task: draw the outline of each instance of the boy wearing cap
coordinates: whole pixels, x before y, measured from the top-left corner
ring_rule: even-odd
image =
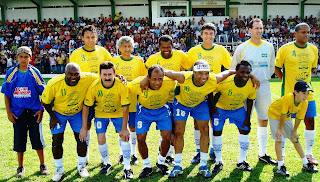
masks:
[[[24,152],[26,151],[27,135],[28,129],[32,148],[36,150],[40,160],[40,174],[45,175],[50,174],[44,161],[43,149],[45,145],[42,132],[42,122],[41,124],[44,109],[40,101],[39,97],[42,93],[44,89],[45,83],[38,69],[28,64],[31,60],[32,53],[30,47],[22,46],[17,51],[17,59],[19,63],[18,65],[8,70],[2,87],[1,92],[5,94],[5,102],[8,118],[13,123],[14,133],[14,146],[13,150],[17,152],[19,165],[16,176],[17,178],[21,178],[24,176],[25,170],[23,163]]]
[[[277,156],[278,164],[278,168],[277,172],[284,176],[288,177],[289,175],[284,164],[282,153],[282,142],[283,138],[288,138],[291,140],[303,163],[303,167],[306,171],[311,173],[318,172],[318,169],[314,167],[312,163],[308,162],[301,145],[299,141],[299,136],[297,132],[297,129],[300,123],[304,118],[308,107],[308,103],[307,99],[310,91],[314,92],[307,83],[303,81],[300,81],[295,84],[293,93],[289,93],[282,97],[278,100],[272,103],[268,110],[268,114],[270,122],[270,126],[272,137],[275,141],[275,147]],[[296,113],[295,124],[291,120],[291,115]]]

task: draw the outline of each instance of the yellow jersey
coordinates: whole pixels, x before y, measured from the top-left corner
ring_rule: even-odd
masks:
[[[306,81],[312,89],[311,81],[312,71],[311,73],[312,68],[316,68],[318,59],[318,49],[314,45],[307,43],[305,47],[299,47],[295,42],[291,42],[286,44],[280,48],[277,54],[276,58],[276,62],[275,66],[278,68],[283,69],[282,89],[281,96],[290,93],[294,93],[294,85],[299,81]],[[314,94],[315,93],[311,92],[308,97],[308,101],[314,101]]]
[[[83,104],[89,107],[93,106],[95,103],[95,117],[98,118],[116,118],[123,117],[123,109],[122,107],[131,105],[130,104],[130,102],[128,90],[127,86],[121,82],[118,78],[115,78],[112,86],[110,87],[105,87],[103,84],[101,79],[98,79],[93,82],[90,86],[88,90]]]
[[[290,94],[287,94],[271,104],[268,110],[268,116],[271,118],[276,120],[280,120],[280,116],[282,115],[286,115],[285,121],[291,119],[291,115],[296,113],[296,118],[300,120],[303,120],[305,116],[308,106],[308,101],[300,102],[297,107],[295,103],[294,94],[292,93],[288,93]]]
[[[194,76],[193,71],[183,71],[182,74],[184,75],[185,79],[184,83],[178,83],[178,86],[180,86],[179,93],[180,94],[176,95],[176,99],[183,105],[187,107],[194,107],[201,103],[203,101],[204,101],[206,96],[210,93],[216,90],[217,85],[217,81],[214,73],[210,73],[207,81],[204,85],[200,86],[196,86],[194,83]]]
[[[104,48],[100,46],[96,45],[94,50],[90,51],[85,50],[84,47],[81,47],[72,52],[70,59],[70,62],[74,62],[78,64],[79,64],[80,67],[82,72],[89,72],[98,74],[99,72],[100,64],[105,61],[109,61],[111,60],[111,56],[109,52]]]
[[[257,91],[253,86],[253,85],[250,78],[245,85],[241,87],[236,85],[236,75],[232,75],[227,78],[218,84],[217,88],[217,92],[221,94],[219,99],[216,105],[216,107],[226,110],[235,110],[240,108],[244,106],[244,101],[247,99],[255,100]]]
[[[151,66],[156,64],[160,65],[164,68],[170,70],[176,71],[180,71],[181,69],[181,67],[185,69],[188,69],[193,65],[189,66],[191,65],[187,62],[185,54],[182,51],[178,50],[173,50],[170,58],[165,58],[163,57],[161,52],[159,52],[149,57],[145,64],[147,68],[151,67]]]
[[[99,78],[97,74],[81,72],[80,79],[77,85],[73,86],[68,85],[65,80],[65,74],[60,75],[53,78],[49,81],[42,94],[41,99],[44,104],[50,104],[53,100],[53,110],[63,115],[69,116],[74,115],[78,113],[82,110],[84,99],[87,91],[89,87],[93,81]]]
[[[122,57],[123,56],[119,56],[111,59],[111,62],[113,62],[115,66],[116,75],[117,74],[124,75],[128,82],[130,82],[136,78],[140,76],[144,76],[147,75],[147,70],[143,62],[140,57],[134,56],[130,58],[132,59],[127,60]],[[137,99],[136,95],[130,94],[130,101],[129,112],[136,112]]]
[[[170,96],[174,96],[174,89],[176,84],[175,80],[169,79],[168,77],[164,77],[162,85],[160,89],[158,90],[152,90],[150,87],[147,92],[146,90],[142,92],[140,88],[140,83],[145,77],[144,75],[143,77],[139,77],[134,80],[128,84],[128,86],[130,94],[138,95],[138,102],[143,106],[146,108],[151,109],[157,109],[162,107],[167,103]]]
[[[213,47],[210,49],[205,49],[202,44],[194,47],[189,50],[186,56],[188,62],[191,64],[188,69],[192,67],[197,60],[202,59],[206,60],[209,63],[210,67],[210,72],[216,74],[220,73],[221,71],[221,66],[223,66],[227,69],[229,69],[231,63],[231,59],[230,55],[226,49],[222,46],[221,45],[213,44]]]

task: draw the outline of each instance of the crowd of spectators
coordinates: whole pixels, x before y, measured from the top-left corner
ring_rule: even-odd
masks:
[[[173,38],[173,48],[187,52],[191,45],[201,43],[201,27],[205,22],[203,18],[197,23],[194,18],[189,21],[179,22],[167,24],[156,24],[148,25],[149,21],[148,17],[144,18],[125,18],[121,17],[121,13],[117,13],[117,19],[113,21],[111,17],[104,17],[101,13],[100,17],[91,19],[80,17],[78,21],[66,18],[60,22],[55,19],[45,19],[41,22],[31,21],[7,21],[0,24],[0,71],[2,75],[9,68],[17,64],[15,52],[19,46],[26,45],[33,49],[33,54],[31,64],[37,67],[43,73],[63,73],[65,64],[69,61],[69,54],[77,48],[83,46],[80,34],[83,26],[91,24],[97,27],[98,39],[97,44],[104,47],[114,56],[119,55],[116,45],[117,40],[124,35],[131,36],[135,42],[133,55],[141,56],[145,61],[152,54],[158,52],[158,38],[162,35],[171,35]],[[263,38],[275,45],[275,49],[288,42],[294,40],[294,26],[302,21],[307,22],[310,26],[311,42],[319,48],[320,40],[320,35],[319,20],[311,16],[302,20],[298,17],[286,19],[282,17],[277,16],[273,18],[270,16],[268,21],[264,22]],[[240,16],[234,20],[232,18],[216,23],[217,31],[216,42],[226,45],[226,40],[218,39],[218,35],[226,35],[228,42],[234,42],[236,45],[249,39],[250,35],[248,27],[250,20],[257,17],[251,17]],[[166,16],[170,14],[165,12]]]

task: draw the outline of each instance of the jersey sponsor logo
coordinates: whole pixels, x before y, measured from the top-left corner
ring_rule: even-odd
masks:
[[[102,90],[99,90],[98,93],[98,97],[102,97],[103,95],[103,94]]]
[[[156,106],[159,106],[161,102],[161,95],[153,95],[149,98],[150,102],[150,106],[152,107]]]
[[[75,91],[67,95],[68,97],[68,105],[66,106],[73,106],[78,104],[79,94],[79,92],[77,91]]]
[[[303,81],[307,79],[308,77],[309,79],[309,73],[307,72],[304,72],[300,73],[300,74],[296,76],[296,81]]]
[[[27,98],[31,97],[31,90],[28,89],[28,87],[16,87],[14,92],[13,94],[14,98]]]
[[[80,108],[81,107],[77,106],[74,108],[68,109],[64,111],[63,112],[64,115],[73,115],[73,114],[78,112]]]
[[[299,59],[299,69],[301,69],[305,70],[309,68],[309,64],[308,66],[309,60],[308,62],[309,58],[308,60],[309,55],[305,53],[300,54],[298,55]]]
[[[116,100],[116,95],[111,93],[110,93],[104,96],[104,106],[105,108],[101,111],[107,113],[112,113],[116,111],[117,109],[116,110],[114,101]]]

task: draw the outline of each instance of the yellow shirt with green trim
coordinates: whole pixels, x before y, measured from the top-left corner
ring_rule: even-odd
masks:
[[[210,72],[216,74],[220,73],[221,71],[221,66],[223,66],[227,69],[229,69],[232,60],[231,59],[230,55],[226,49],[222,46],[221,45],[213,44],[213,47],[210,49],[206,49],[201,45],[196,46],[190,49],[186,55],[187,61],[190,64],[188,69],[192,67],[197,60],[202,59],[206,60],[209,63],[210,67]]]
[[[103,84],[101,79],[98,79],[93,82],[90,86],[88,90],[83,104],[89,107],[93,106],[95,103],[95,117],[98,118],[116,118],[123,117],[123,107],[131,105],[130,104],[130,102],[128,89],[126,85],[122,83],[121,82],[118,78],[115,78],[112,86],[110,87],[105,87]]]
[[[173,50],[170,58],[164,58],[161,53],[162,52],[159,52],[149,57],[145,64],[147,68],[151,67],[153,65],[157,64],[162,66],[163,68],[175,71],[180,71],[181,69],[181,67],[185,69],[189,69],[190,67],[190,63],[187,62],[185,54],[182,51],[178,50]]]
[[[82,72],[89,72],[98,74],[99,72],[100,64],[105,61],[110,61],[112,57],[111,56],[109,52],[104,48],[100,46],[96,45],[94,50],[90,51],[85,50],[84,47],[81,47],[72,52],[70,59],[70,62],[74,62],[78,64],[79,64],[80,67]]]
[[[290,93],[294,93],[294,86],[296,82],[301,81],[306,81],[312,89],[311,81],[312,71],[311,73],[312,68],[316,68],[318,59],[318,49],[314,45],[307,43],[305,47],[301,47],[297,46],[295,42],[291,42],[286,44],[280,48],[277,54],[276,58],[276,62],[275,66],[278,68],[283,69],[282,89],[281,96]],[[313,94],[315,93],[311,92],[308,97],[307,101],[312,101],[315,99]]]
[[[221,94],[219,99],[216,105],[216,107],[226,110],[235,110],[240,108],[244,106],[244,101],[247,99],[254,100],[256,97],[257,90],[254,88],[250,78],[249,79],[245,85],[241,87],[236,85],[236,75],[232,75],[227,78],[218,84],[217,89],[218,94],[220,92]]]
[[[217,86],[217,81],[214,73],[210,73],[207,81],[204,85],[200,86],[196,86],[194,83],[194,76],[193,71],[183,71],[182,74],[184,75],[185,79],[184,83],[178,83],[179,89],[180,89],[180,93],[179,94],[175,96],[178,101],[179,102],[183,105],[187,107],[194,107],[201,103],[203,101],[204,101],[206,96],[210,93],[216,90]]]
[[[147,75],[147,70],[142,59],[141,61],[141,58],[136,56],[131,57],[131,59],[127,60],[122,57],[123,56],[119,56],[111,59],[111,62],[113,62],[115,66],[116,75],[117,74],[124,75],[128,82],[130,82],[136,78],[140,76],[144,76]],[[134,95],[130,94],[130,101],[129,112],[136,112],[137,99],[136,95]]]
[[[268,112],[268,116],[271,118],[276,120],[280,120],[281,115],[285,115],[286,116],[285,120],[287,120],[291,119],[291,115],[296,113],[296,118],[300,120],[302,120],[306,117],[305,116],[308,106],[308,101],[300,102],[298,105],[298,107],[295,103],[294,95],[293,93],[289,93],[282,97],[278,100],[273,102],[270,106]]]
[[[142,92],[140,88],[140,82],[146,77],[144,76],[137,78],[128,84],[128,86],[130,94],[134,94],[139,96],[138,98],[138,102],[143,106],[146,108],[151,109],[157,109],[162,107],[167,103],[169,98],[173,98],[174,96],[174,91],[176,83],[176,81],[171,79],[167,77],[164,77],[162,85],[160,89],[158,90],[152,90],[150,87],[147,92],[146,90]]]
[[[66,78],[65,74],[60,75],[53,78],[49,81],[42,94],[41,99],[44,104],[50,104],[53,100],[53,110],[63,115],[69,116],[74,115],[78,113],[82,110],[83,104],[87,90],[93,81],[99,78],[97,74],[81,72],[79,81],[77,85],[73,86],[69,86],[66,82]]]

